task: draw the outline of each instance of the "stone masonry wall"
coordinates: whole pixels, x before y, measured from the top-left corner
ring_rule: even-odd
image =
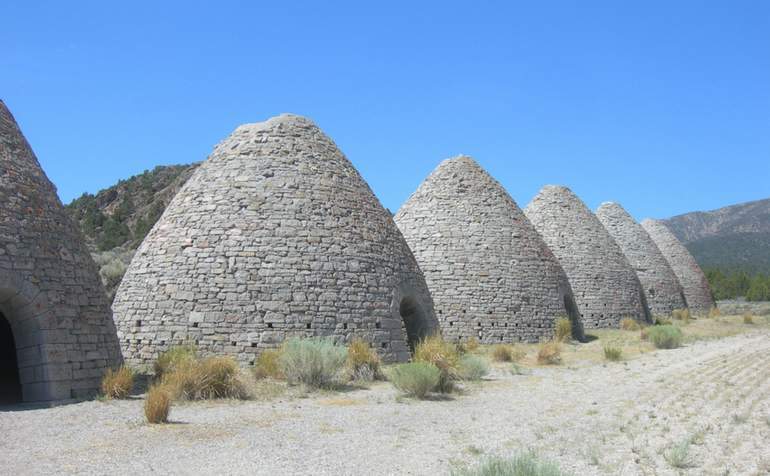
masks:
[[[596,215],[610,234],[621,248],[624,254],[634,269],[642,285],[648,305],[653,315],[669,316],[673,310],[687,307],[682,288],[676,276],[668,263],[652,239],[642,226],[638,223],[617,203],[608,202],[602,204],[597,210]]]
[[[283,115],[261,123],[240,126],[216,148],[176,196],[138,250],[118,290],[113,307],[125,358],[134,365],[149,364],[159,353],[176,344],[193,343],[204,353],[231,355],[243,363],[252,363],[260,351],[277,346],[288,337],[330,336],[341,342],[357,336],[371,342],[387,360],[404,361],[409,357],[408,342],[437,329],[431,298],[421,273],[409,249],[390,216],[349,161],[312,122],[299,116]]]
[[[642,222],[642,226],[646,230],[670,265],[682,287],[687,304],[691,311],[696,314],[708,313],[710,309],[716,306],[705,275],[693,257],[685,247],[661,221],[648,219]]]
[[[599,220],[569,188],[558,186],[545,186],[525,209],[525,213],[559,261],[566,273],[573,291],[585,328],[602,328],[617,327],[623,318],[631,318],[645,322],[650,321],[650,314],[645,302],[639,279],[618,245],[604,228]]]
[[[519,341],[536,342],[541,339],[552,337],[556,318],[570,315],[575,323],[575,336],[580,337],[582,330],[567,278],[554,256],[505,189],[469,157],[462,156],[442,162],[400,209],[395,220],[420,265],[433,298],[443,335],[450,340],[461,341],[473,337],[486,344]]]
[[[95,394],[105,369],[120,364],[121,358],[108,302],[96,268],[79,231],[66,215],[52,183],[47,179],[30,147],[4,103],[0,100],[0,311],[10,323],[15,341],[24,401],[46,401],[85,397]]]

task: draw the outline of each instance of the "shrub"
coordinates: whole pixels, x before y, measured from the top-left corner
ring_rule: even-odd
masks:
[[[489,366],[486,360],[480,357],[471,355],[466,355],[461,357],[458,364],[458,375],[460,379],[471,381],[476,381],[481,379],[489,373]]]
[[[691,463],[689,452],[690,448],[690,440],[686,439],[668,450],[669,451],[664,452],[664,458],[672,467],[680,469],[689,467]]]
[[[637,321],[631,318],[625,318],[620,321],[620,329],[628,331],[636,331],[641,329],[641,327]]]
[[[555,326],[555,339],[559,342],[564,342],[568,341],[572,339],[572,324],[570,320],[566,318],[562,317],[557,320]]]
[[[156,379],[162,380],[166,374],[172,373],[179,365],[185,362],[196,360],[196,350],[194,346],[174,346],[167,351],[162,353],[154,363],[154,371]]]
[[[301,339],[291,338],[284,343],[279,360],[282,371],[289,383],[296,384],[303,384],[313,388],[330,388],[338,383],[339,377],[347,359],[347,352],[346,348],[334,344],[330,339],[322,338]]]
[[[390,380],[396,388],[408,396],[414,397],[422,399],[430,392],[436,389],[440,382],[441,376],[441,372],[435,365],[423,362],[412,362],[414,363],[401,364],[392,368],[389,375]]]
[[[746,324],[752,324],[754,323],[754,319],[752,314],[751,313],[747,313],[743,315],[743,323]]]
[[[610,361],[617,361],[621,360],[622,356],[622,349],[608,344],[603,348],[605,358]]]
[[[655,326],[647,329],[649,340],[654,344],[656,348],[663,349],[671,349],[679,347],[682,343],[683,335],[680,329],[671,325],[663,325],[661,326]]]
[[[108,369],[103,378],[101,384],[101,390],[103,395],[109,399],[124,399],[128,397],[133,388],[134,380],[134,372],[128,367],[122,366],[116,370]]]
[[[176,398],[187,400],[201,400],[225,398],[247,398],[247,393],[245,387],[240,379],[240,370],[237,363],[230,357],[209,357],[202,360],[182,360],[171,373],[166,373],[164,377],[163,382]]]
[[[171,397],[168,390],[163,385],[154,385],[148,390],[144,406],[144,413],[149,424],[167,423],[171,405]]]
[[[563,474],[557,464],[549,461],[542,461],[533,453],[522,453],[509,458],[502,458],[500,457],[490,458],[474,468],[454,470],[450,473],[454,476],[562,476]]]
[[[556,365],[561,363],[561,348],[558,342],[552,341],[542,343],[537,356],[537,362],[542,365]]]
[[[513,361],[513,350],[511,346],[503,344],[497,344],[492,349],[492,360],[499,362],[509,362]]]
[[[359,339],[354,339],[349,346],[347,352],[347,365],[351,372],[352,378],[355,380],[372,381],[380,376],[380,368],[381,362],[379,357],[366,341]]]
[[[254,376],[258,379],[268,378],[280,379],[284,378],[280,365],[280,350],[272,349],[261,352],[255,360],[254,369]]]
[[[457,375],[457,371],[459,360],[459,354],[455,346],[443,340],[441,336],[437,335],[433,335],[420,342],[416,347],[413,359],[417,362],[423,362],[432,364],[440,370],[440,380],[436,390],[442,393],[448,393],[452,391],[453,387],[453,381]]]

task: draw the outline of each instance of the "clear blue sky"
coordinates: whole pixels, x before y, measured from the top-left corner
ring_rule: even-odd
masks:
[[[442,159],[461,153],[472,155],[505,186],[523,208],[544,183],[567,184],[593,208],[607,199],[620,202],[636,217],[662,217],[770,196],[770,1],[686,1],[376,2],[123,2],[3,1],[0,5],[0,94],[15,115],[64,202],[160,164],[199,162],[240,123],[260,121],[284,111],[310,116],[336,141],[386,206],[395,211]]]

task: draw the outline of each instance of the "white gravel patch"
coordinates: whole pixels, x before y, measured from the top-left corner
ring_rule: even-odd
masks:
[[[500,368],[482,384],[470,386],[465,393],[440,402],[401,399],[388,383],[377,383],[370,389],[261,402],[212,402],[175,405],[170,416],[174,424],[155,426],[144,424],[141,400],[104,402],[92,401],[52,408],[0,411],[0,474],[76,474],[373,474],[447,474],[453,466],[474,463],[488,455],[503,455],[530,449],[575,474],[770,474],[770,334],[764,330],[728,338],[694,343],[680,349],[650,353],[628,362],[572,368],[539,368],[526,375],[513,375]],[[666,451],[685,439],[691,440],[688,468],[674,469],[666,459]]]

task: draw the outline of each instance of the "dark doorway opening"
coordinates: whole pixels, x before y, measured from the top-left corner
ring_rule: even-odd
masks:
[[[0,312],[0,404],[11,404],[21,402],[22,396],[17,360],[16,348],[14,338],[10,324],[3,314]]]
[[[572,296],[566,293],[563,298],[565,308],[568,317],[572,325],[572,334],[575,339],[579,341],[583,341],[585,337],[580,314]]]
[[[418,302],[412,296],[401,299],[399,311],[406,329],[408,344],[412,353],[417,344],[427,336],[428,330],[425,324],[425,314]]]

